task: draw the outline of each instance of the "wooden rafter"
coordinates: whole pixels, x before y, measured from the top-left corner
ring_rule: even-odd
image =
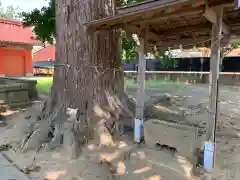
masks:
[[[126,31],[131,33],[132,34],[136,34],[140,35],[141,31],[142,30],[138,27],[130,24],[124,24],[122,28]],[[157,41],[160,41],[161,43],[162,40],[158,34],[152,32],[148,32],[149,39]]]
[[[176,37],[180,35],[180,34],[196,32],[197,31],[205,31],[210,32],[211,30],[211,24],[203,24],[195,26],[197,25],[192,26],[173,29],[168,30],[161,32],[161,35],[160,35],[149,30],[148,35],[150,40],[155,41],[162,42],[166,36],[176,36]],[[122,27],[125,31],[130,33],[133,34],[140,34],[140,28],[134,25],[128,24],[124,24]]]
[[[180,36],[178,35],[183,34],[192,33],[197,31],[199,32],[204,31],[210,32],[211,30],[211,24],[202,24],[198,25],[190,26],[186,27],[182,27],[173,29],[166,30],[161,32],[161,35],[160,35],[149,30],[148,35],[149,35],[149,39],[152,40],[161,42],[163,41],[165,37],[170,36]],[[126,31],[131,33],[132,34],[140,34],[140,28],[136,26],[129,24],[124,24],[124,26],[122,28]]]
[[[216,1],[212,1],[208,3],[208,6],[211,7],[216,7],[220,6],[225,7],[230,7],[231,6],[232,7],[234,2],[232,1],[234,0],[214,0]]]
[[[158,43],[158,46],[163,47],[179,46],[181,44],[184,46],[192,46],[192,47],[196,44],[201,44],[206,42],[210,42],[211,41],[211,37],[209,36],[198,36],[200,37],[193,38],[187,37],[189,38],[183,38],[179,39],[181,38],[174,40],[169,40],[163,43]]]
[[[135,34],[141,35],[140,26],[143,25],[149,25],[148,34],[148,41],[152,44],[157,44],[162,47],[170,47],[181,44],[193,46],[196,43],[208,40],[208,42],[202,44],[210,44],[211,25],[216,23],[216,14],[215,10],[220,8],[216,6],[227,6],[226,10],[229,10],[224,15],[224,19],[227,20],[223,25],[223,31],[225,35],[230,33],[235,35],[240,34],[239,31],[240,25],[235,25],[239,22],[240,16],[233,12],[232,12],[233,4],[234,0],[196,0],[149,0],[149,1],[122,8],[117,8],[117,15],[86,23],[85,25],[95,31],[111,28],[121,28],[125,30],[128,36]],[[168,27],[166,22],[172,21],[171,25]],[[206,8],[206,3],[209,6]],[[228,7],[230,3],[232,6]],[[120,10],[122,13],[119,14]]]
[[[90,27],[94,30],[97,30],[110,27],[121,24],[130,22],[136,20],[137,18],[139,22],[140,21],[147,15],[145,14],[155,14],[165,10],[168,8],[176,8],[180,6],[189,5],[191,1],[192,0],[162,0],[156,2],[163,2],[151,8],[149,8],[141,9],[136,11],[132,11],[128,13],[121,14],[117,14],[116,16],[107,17],[99,20],[95,20],[84,24],[86,27]]]
[[[172,13],[166,13],[160,16],[159,14],[155,17],[149,17],[149,18],[142,21],[140,22],[143,23],[155,23],[169,19],[171,19],[184,16],[191,16],[191,15],[204,13],[204,8],[202,7],[198,7],[200,8],[182,9],[180,11],[176,11]],[[139,21],[137,20],[133,21],[130,23],[139,23]]]
[[[189,2],[189,0],[153,0],[149,1],[145,1],[131,5],[125,6],[118,8],[117,9],[117,13],[120,14],[125,14],[138,11],[142,11],[143,10],[155,8],[161,6],[166,6],[170,4],[172,5],[177,4]]]
[[[163,31],[161,31],[161,35],[163,36],[172,35],[177,35],[186,33],[190,33],[198,31],[210,31],[212,27],[212,25],[210,24],[200,24],[198,25],[185,26],[183,27],[173,28]]]
[[[239,9],[240,7],[240,0],[235,0],[234,5],[235,9]]]
[[[203,15],[207,19],[212,23],[215,24],[217,23],[217,16],[215,10],[212,8],[208,8],[210,7],[206,6],[205,11]],[[222,30],[224,33],[225,34],[230,34],[230,28],[223,22],[222,26]]]

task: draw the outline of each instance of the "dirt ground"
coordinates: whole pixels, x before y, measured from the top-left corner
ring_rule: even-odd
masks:
[[[67,153],[58,147],[53,151],[40,150],[38,153],[32,152],[20,153],[13,150],[2,152],[17,165],[18,169],[23,169],[33,163],[40,167],[36,170],[29,173],[30,179],[43,180],[77,180],[112,179],[129,180],[133,179],[152,180],[178,180],[191,179],[191,173],[192,165],[186,160],[177,156],[173,157],[167,152],[150,149],[145,145],[140,146],[132,143],[131,136],[127,135],[121,137],[116,137],[116,143],[114,147],[99,147],[96,139],[91,141],[83,148],[82,155],[76,160],[69,160]],[[238,89],[232,88],[222,88],[220,91],[220,115],[217,126],[217,144],[216,171],[213,176],[215,179],[222,180],[239,180],[240,172],[240,118],[239,120],[240,97]],[[146,101],[150,101],[163,93],[167,93],[174,97],[176,106],[173,108],[190,109],[195,105],[201,104],[208,105],[208,86],[187,86],[176,89],[148,89],[146,92]],[[23,127],[28,125],[31,120],[29,117],[37,114],[40,108],[41,102],[34,102],[34,106],[22,109],[12,115],[9,115],[6,121],[7,125],[4,127],[0,127],[0,144],[11,142],[16,148],[23,135]],[[186,118],[189,123],[197,124],[203,128],[202,138],[204,139],[204,134],[209,111],[192,113]],[[136,91],[132,89],[127,92],[134,96]]]

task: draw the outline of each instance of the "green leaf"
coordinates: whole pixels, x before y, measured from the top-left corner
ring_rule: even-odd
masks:
[[[24,12],[20,13],[20,17],[21,17],[23,22],[25,26],[32,26],[33,28],[33,30],[37,37],[37,39],[43,41],[41,42],[46,42],[52,44],[55,42],[56,35],[55,16],[55,0],[51,0],[48,7],[43,7],[40,9],[35,9],[28,13]]]

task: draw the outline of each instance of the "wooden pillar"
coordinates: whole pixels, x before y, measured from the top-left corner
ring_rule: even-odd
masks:
[[[219,75],[219,71],[221,58],[220,53],[220,44],[222,33],[222,24],[223,8],[219,8],[217,9],[216,10],[217,18],[217,22],[213,25],[212,32],[211,53],[210,63],[209,84],[209,109],[210,113],[209,114],[208,125],[206,135],[206,140],[209,142],[213,143],[214,152],[213,153],[213,164],[214,166],[215,148],[215,136],[216,124],[219,112],[218,111],[218,99],[219,95],[218,95]]]
[[[220,46],[222,27],[222,21],[223,9],[221,8],[217,10],[217,23],[213,24],[212,33],[211,55],[210,61],[210,65],[209,84],[209,90],[210,88],[209,95],[209,104],[210,110],[208,127],[207,132],[207,140],[210,141],[214,141],[214,137],[215,123],[217,117],[217,113],[218,105],[217,107],[218,95],[218,89],[219,71],[221,58],[220,55]]]
[[[234,3],[234,5],[235,9],[239,9],[240,7],[240,0],[235,0]]]
[[[147,33],[148,29],[145,25],[144,27],[141,27],[140,41],[139,54],[138,72],[137,81],[137,89],[136,106],[136,110],[135,119],[134,124],[135,122],[134,131],[134,141],[139,143],[142,140],[143,136],[143,131],[142,127],[143,127],[144,116],[144,112],[145,92],[145,78],[146,64],[146,60],[144,55],[145,53],[145,46],[147,43]]]

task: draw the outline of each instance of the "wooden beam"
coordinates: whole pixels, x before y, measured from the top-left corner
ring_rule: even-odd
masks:
[[[141,21],[141,23],[146,23],[148,24],[155,23],[169,19],[170,19],[186,16],[191,16],[191,15],[204,13],[204,8],[202,7],[198,7],[200,8],[191,9],[193,8],[189,9],[185,9],[178,11],[176,11],[172,13],[165,13],[164,15],[152,17],[149,18]],[[139,20],[135,20],[130,23],[134,24],[139,23]]]
[[[240,0],[235,0],[234,3],[234,7],[235,9],[239,9],[240,7]]]
[[[215,134],[216,136],[216,124],[219,113],[218,109],[219,109],[218,105],[219,91],[219,74],[221,57],[220,56],[220,47],[221,47],[220,43],[221,39],[219,37],[221,36],[222,32],[222,28],[223,22],[222,24],[223,12],[223,8],[221,8],[216,10],[216,23],[213,24],[212,35],[210,64],[209,85],[210,94],[209,99],[209,112],[210,110],[209,116],[207,129],[206,136],[206,141],[211,141],[214,147],[213,164],[213,169],[214,165],[216,148],[215,144],[216,144]]]
[[[196,7],[201,6],[206,4],[206,0],[200,0],[196,1],[193,1],[192,3],[192,7]]]
[[[149,30],[148,32],[149,40],[156,41],[154,42],[162,43],[166,36],[169,36],[174,35],[179,36],[179,34],[186,33],[196,32],[203,31],[210,31],[211,29],[211,24],[200,24],[202,25],[197,25],[186,27],[171,29],[164,31],[163,31],[160,33],[158,33],[162,35],[158,35],[157,33],[152,32]],[[130,34],[134,34],[134,33],[139,35],[140,33],[140,28],[134,25],[130,24],[125,24],[122,26],[118,26],[122,28],[126,31],[126,32]]]
[[[189,33],[203,31],[210,31],[212,26],[209,22],[208,24],[204,24],[196,25],[180,27],[167,30],[161,31],[161,36],[174,35],[186,33]]]
[[[178,46],[178,48],[181,43],[183,46],[187,46],[188,45],[193,47],[193,46],[197,44],[201,44],[206,42],[210,42],[211,38],[210,36],[199,36],[195,38],[190,37],[186,38],[180,38],[175,40],[171,40],[167,39],[163,42],[165,43],[158,43],[159,46],[171,47],[172,46]]]
[[[149,14],[159,14],[159,12],[161,12],[169,8],[175,8],[180,6],[189,5],[190,1],[191,0],[174,0],[168,1],[170,0],[165,1],[161,0],[162,1],[155,1],[160,3],[150,8],[146,8],[135,11],[132,11],[128,13],[118,14],[115,16],[108,17],[97,20],[92,20],[94,21],[84,23],[84,26],[95,31],[97,31],[101,29],[107,28],[119,25],[125,23],[133,21],[137,19],[138,19],[138,22],[145,19]]]
[[[129,24],[125,24],[124,23],[123,28],[126,32],[129,32],[133,34],[137,34],[140,35],[141,31],[142,30],[138,27],[134,25]],[[148,32],[149,39],[157,41],[162,42],[162,40],[158,34],[152,32]]]
[[[217,22],[217,17],[216,13],[214,9],[207,6],[206,5],[205,12],[203,15],[206,19],[208,19],[211,23],[216,24]],[[230,34],[230,29],[223,21],[222,25],[222,29],[225,35],[226,34]]]
[[[149,9],[156,8],[158,6],[165,6],[169,4],[173,5],[178,4],[184,3],[188,3],[189,0],[159,0],[161,1],[157,0],[153,0],[151,1],[147,1],[147,2],[145,1],[131,5],[124,6],[119,8],[117,8],[117,13],[119,14],[123,14],[139,11]]]
[[[210,109],[211,113],[209,115],[209,122],[206,136],[207,140],[213,140],[214,138],[213,127],[214,129],[215,123],[215,117],[217,108],[216,104],[217,96],[217,82],[219,77],[219,73],[220,53],[220,41],[219,36],[221,35],[222,27],[222,13],[220,10],[219,15],[217,18],[218,19],[216,24],[213,24],[212,35],[211,53],[210,64],[210,77],[209,81],[210,89],[210,98],[209,96]]]
[[[232,0],[226,0],[228,1],[224,0],[215,0],[217,1],[212,1],[208,2],[208,6],[211,7],[217,7],[221,6],[222,7],[233,7],[234,3]]]
[[[140,143],[143,137],[143,134],[142,127],[144,119],[144,113],[145,93],[145,75],[146,67],[145,50],[145,46],[148,40],[147,41],[148,33],[148,27],[144,26],[142,27],[141,28],[140,40],[139,57],[138,73],[137,82],[137,88],[136,107],[136,111],[134,123],[135,123],[134,130],[134,141],[138,143]]]
[[[165,48],[170,47],[175,49],[179,49],[179,45],[182,44],[184,49],[191,48],[195,45],[197,46],[195,47],[203,47],[206,45],[210,44],[211,38],[210,36],[199,36],[194,39],[192,38],[184,38],[180,39],[176,38],[176,40],[169,40],[167,39],[163,42],[165,43],[157,43],[157,46],[160,48]],[[221,40],[221,46],[223,46],[230,43],[231,44],[233,44],[240,43],[240,35],[236,35],[232,34],[230,35],[224,36]],[[152,46],[154,45],[153,43]]]

